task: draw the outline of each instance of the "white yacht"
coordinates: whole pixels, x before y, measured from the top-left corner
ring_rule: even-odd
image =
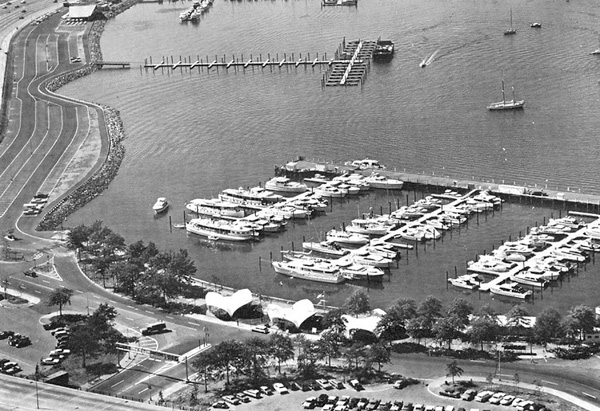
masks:
[[[532,296],[533,292],[525,289],[521,286],[516,283],[512,282],[508,282],[495,286],[490,286],[490,292],[494,294],[522,299],[526,299]]]
[[[333,242],[341,244],[356,245],[364,245],[369,243],[369,237],[365,235],[359,234],[350,233],[346,231],[331,229],[327,234],[327,240]]]
[[[233,241],[250,241],[260,237],[260,232],[249,227],[241,224],[235,220],[228,220],[209,218],[195,218],[186,223],[186,230],[191,233],[217,240],[219,239]]]
[[[191,211],[199,214],[217,217],[225,217],[240,218],[245,216],[244,210],[240,205],[228,201],[224,201],[217,199],[193,199],[186,204],[186,208]]]
[[[350,251],[342,248],[334,242],[328,241],[324,241],[320,242],[303,242],[302,244],[304,249],[314,251],[319,253],[328,255],[336,257],[341,257],[349,253]]]
[[[461,288],[473,290],[478,289],[481,282],[481,279],[475,274],[467,274],[452,278],[448,278],[448,282],[454,286]]]
[[[315,261],[303,259],[294,259],[289,261],[273,261],[272,266],[276,272],[290,277],[320,282],[337,284],[342,282],[345,280],[340,271],[340,267],[329,262],[321,261]]]
[[[375,172],[364,180],[369,183],[371,187],[375,188],[386,189],[393,189],[398,190],[403,187],[403,181],[383,176]]]
[[[286,177],[278,176],[273,178],[265,183],[265,189],[275,192],[296,193],[302,193],[309,190],[308,189],[307,185],[299,182],[293,181]]]
[[[341,274],[348,280],[366,281],[372,282],[370,281],[382,282],[385,272],[379,268],[371,266],[367,266],[362,264],[352,264],[350,265],[341,267],[340,270]]]
[[[267,207],[267,206],[275,204],[283,200],[282,196],[275,194],[260,187],[255,187],[248,189],[241,188],[235,189],[224,189],[219,195],[219,200],[226,201],[242,205],[244,207],[249,207],[254,209]]]
[[[159,197],[153,206],[153,210],[155,214],[159,214],[167,210],[169,206],[169,204],[166,198],[164,197]]]

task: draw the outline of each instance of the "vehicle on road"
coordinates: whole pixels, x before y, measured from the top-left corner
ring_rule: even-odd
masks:
[[[250,330],[253,332],[265,334],[269,334],[270,330],[268,325],[258,325],[254,327]]]
[[[166,331],[167,329],[166,323],[162,322],[157,322],[147,326],[141,330],[142,335],[146,336],[161,333]]]
[[[24,275],[30,277],[34,278],[38,277],[37,273],[33,270],[32,269],[28,269],[23,272]]]

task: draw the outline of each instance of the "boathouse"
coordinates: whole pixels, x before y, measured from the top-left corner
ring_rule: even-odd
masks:
[[[67,13],[62,17],[67,21],[92,21],[102,16],[104,16],[96,4],[70,4],[68,13]]]

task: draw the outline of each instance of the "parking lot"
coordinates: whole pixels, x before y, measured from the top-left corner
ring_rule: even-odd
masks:
[[[395,389],[392,384],[376,384],[364,386],[364,390],[358,392],[350,387],[348,383],[344,383],[345,389],[338,389],[302,391],[290,391],[285,394],[276,393],[273,389],[273,394],[264,396],[260,399],[250,398],[250,402],[234,405],[228,404],[228,407],[240,410],[250,410],[254,409],[280,411],[304,410],[303,405],[307,398],[314,397],[324,394],[330,397],[344,397],[355,398],[354,403],[361,399],[369,401],[376,400],[371,403],[379,402],[376,408],[369,407],[372,411],[384,409],[392,409],[385,406],[386,403],[402,402],[402,406],[397,409],[402,411],[402,407],[405,403],[412,403],[412,411],[416,411],[417,404],[423,407],[417,409],[421,411],[432,410],[450,410],[452,406],[455,411],[462,407],[467,411],[475,410],[484,411],[515,411],[519,408],[509,405],[498,405],[489,403],[489,397],[486,402],[468,401],[442,396],[437,394],[442,388],[444,380],[436,380],[423,382],[400,389]],[[310,408],[317,410],[335,410],[336,406],[325,406]],[[348,408],[343,410],[359,409],[358,407]]]

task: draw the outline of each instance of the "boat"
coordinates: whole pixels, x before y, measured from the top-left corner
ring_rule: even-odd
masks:
[[[340,271],[342,275],[345,278],[349,280],[364,281],[375,281],[379,282],[383,281],[384,271],[379,268],[371,266],[367,266],[359,263],[355,263],[353,264],[341,267]]]
[[[341,257],[349,253],[349,251],[342,248],[334,242],[328,241],[324,241],[320,242],[303,242],[302,244],[304,249],[314,251],[319,253],[328,255],[336,257]]]
[[[389,258],[382,256],[378,254],[372,254],[365,250],[364,252],[357,252],[351,256],[351,260],[355,263],[358,264],[380,268],[388,268],[393,264],[393,260]]]
[[[378,39],[376,43],[375,47],[373,51],[373,61],[388,61],[392,59],[394,55],[394,43],[390,40],[384,40]]]
[[[339,266],[330,262],[322,261],[314,261],[302,259],[294,259],[289,261],[273,261],[272,265],[275,271],[280,274],[286,275],[290,277],[320,282],[336,284],[342,283],[345,279],[341,273]]]
[[[278,176],[273,178],[265,183],[265,189],[271,191],[276,192],[295,193],[299,194],[309,190],[306,184],[290,180],[289,178],[282,176]]]
[[[490,287],[490,292],[497,295],[512,297],[522,299],[526,299],[532,296],[533,292],[531,290],[527,290],[518,284],[514,282],[508,282],[499,285]]]
[[[595,50],[589,53],[591,55],[600,55],[600,47]]]
[[[345,165],[351,166],[361,170],[376,169],[386,169],[385,165],[380,164],[378,160],[368,159],[370,158],[366,158],[362,160],[355,160],[351,162],[346,162]]]
[[[163,197],[159,197],[155,203],[152,208],[155,214],[159,214],[167,210],[169,206],[167,199]]]
[[[512,89],[513,99],[509,101],[506,100],[505,96],[504,81],[502,81],[502,96],[503,100],[500,102],[491,103],[488,107],[489,110],[503,110],[522,109],[524,106],[524,100],[516,100],[515,95],[514,86]]]
[[[301,251],[289,250],[282,250],[281,253],[282,258],[289,261],[297,259],[306,259],[315,261],[319,259],[313,256],[312,251],[305,252]]]
[[[310,187],[317,187],[320,185],[328,183],[330,180],[325,176],[321,174],[317,173],[312,177],[308,177],[303,179],[304,184],[305,184]]]
[[[248,189],[241,188],[234,189],[225,189],[218,196],[221,201],[228,201],[240,205],[245,208],[253,208],[251,209],[263,208],[277,203],[283,200],[283,197],[261,187],[255,187]]]
[[[376,172],[373,172],[370,176],[365,179],[366,182],[370,184],[370,186],[374,188],[387,189],[395,189],[400,190],[403,186],[403,181],[383,176]]]
[[[341,198],[345,197],[348,193],[348,191],[337,187],[332,185],[328,183],[315,188],[314,192],[320,196],[327,198]]]
[[[456,287],[473,290],[478,289],[481,282],[481,279],[475,274],[466,274],[453,278],[448,278],[448,282]]]
[[[382,236],[386,234],[395,228],[395,225],[388,224],[371,219],[355,219],[351,221],[351,225],[346,227],[346,231],[352,233],[377,236]]]
[[[244,210],[240,205],[228,201],[224,201],[217,199],[193,199],[186,204],[186,208],[191,211],[199,214],[217,217],[225,217],[240,218],[245,216]]]
[[[364,245],[369,243],[369,237],[365,235],[352,233],[345,231],[337,230],[333,229],[326,233],[328,241],[335,242],[340,244],[357,245]]]
[[[504,35],[512,35],[517,33],[517,30],[513,28],[513,22],[512,13],[512,9],[510,9],[510,28],[504,31]]]
[[[206,237],[210,239],[219,239],[233,241],[251,241],[259,237],[260,233],[253,229],[247,226],[241,225],[235,220],[227,220],[211,218],[195,218],[186,223],[186,230],[190,233]]]
[[[536,287],[541,288],[545,288],[548,284],[548,280],[544,278],[540,275],[527,271],[523,271],[510,276],[511,280],[517,283],[524,285]]]
[[[538,22],[534,22],[530,24],[530,27],[533,28],[541,28],[542,26],[542,24]]]

